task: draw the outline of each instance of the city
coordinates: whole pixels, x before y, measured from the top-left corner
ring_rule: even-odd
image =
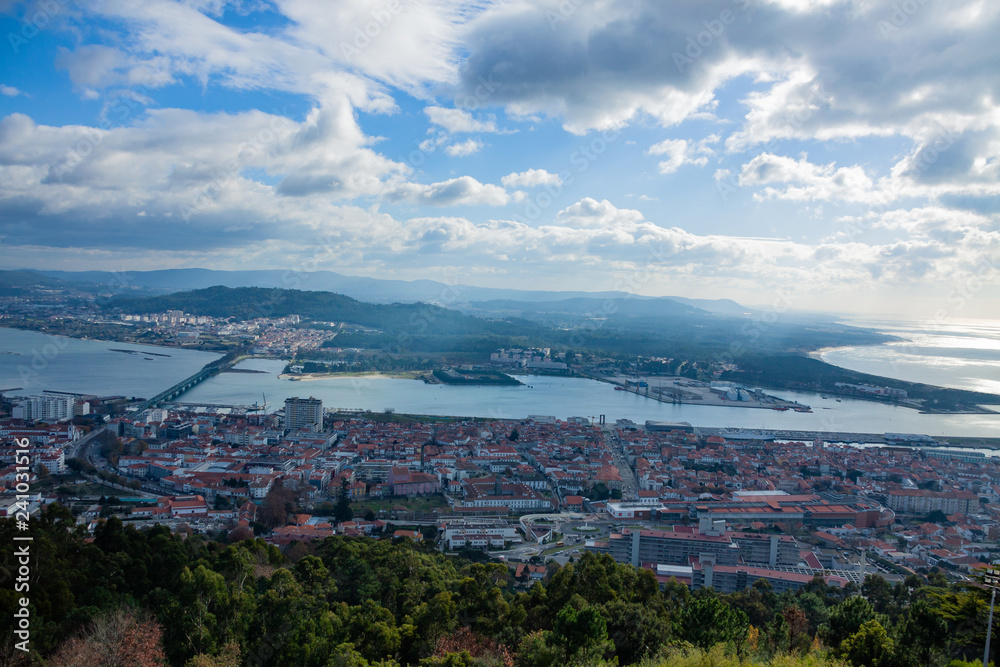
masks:
[[[1000,90],[1000,3],[974,0],[231,0],[0,0],[0,518],[0,667],[991,667],[1000,657]]]

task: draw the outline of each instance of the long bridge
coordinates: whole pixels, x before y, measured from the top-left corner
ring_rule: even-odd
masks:
[[[229,353],[223,357],[207,364],[197,372],[151,398],[137,404],[132,410],[137,414],[179,396],[203,381],[230,368],[244,358],[245,351],[241,349]]]

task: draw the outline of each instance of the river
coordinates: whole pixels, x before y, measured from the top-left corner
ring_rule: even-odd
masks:
[[[19,389],[8,393],[15,395],[36,395],[45,390],[89,394],[150,397],[194,373],[207,363],[222,356],[214,353],[165,347],[78,339],[48,335],[40,332],[0,328],[0,390]]]
[[[282,380],[277,377],[285,365],[282,361],[254,359],[239,363],[238,368],[260,370],[264,373],[222,373],[202,383],[180,397],[184,402],[245,405],[267,399],[269,411],[281,408],[286,397],[318,397],[327,408],[364,409],[379,412],[389,408],[401,413],[508,418],[523,418],[533,414],[550,415],[563,419],[573,416],[592,417],[604,414],[609,422],[626,417],[640,423],[648,419],[686,421],[699,426],[873,432],[905,432],[941,436],[1000,436],[1000,415],[924,415],[910,409],[852,399],[821,398],[818,394],[772,390],[768,392],[812,406],[813,413],[781,412],[764,409],[667,404],[627,392],[615,391],[611,385],[587,379],[538,376],[518,376],[525,386],[461,386],[427,385],[420,381],[377,377],[340,378],[305,381]],[[204,352],[52,337],[36,332],[0,329],[0,351],[20,354],[0,354],[0,388],[23,387],[17,394],[31,394],[49,390],[150,397],[190,374],[219,355]],[[132,349],[136,354],[115,353],[112,349]],[[170,354],[163,358],[149,353]],[[872,368],[857,368],[872,373]]]

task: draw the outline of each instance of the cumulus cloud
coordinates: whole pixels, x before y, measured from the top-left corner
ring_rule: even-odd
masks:
[[[141,264],[254,263],[287,266],[314,252],[308,239],[325,238],[324,262],[365,272],[436,270],[446,266],[477,275],[530,275],[584,281],[631,274],[649,262],[658,283],[645,288],[669,292],[674,282],[758,291],[761,283],[819,290],[953,284],[999,257],[1000,97],[996,74],[1000,5],[972,0],[919,4],[918,10],[896,17],[896,6],[828,0],[751,2],[642,0],[473,2],[438,0],[381,5],[355,0],[319,5],[308,0],[275,3],[149,0],[141,3],[102,3],[63,16],[48,29],[73,31],[72,46],[48,53],[81,97],[98,102],[98,120],[54,127],[15,113],[0,120],[0,229],[8,262],[41,259],[79,263],[136,260]],[[707,206],[698,219],[669,219],[676,209],[642,196],[644,212],[612,205],[621,192],[643,192],[648,185],[613,172],[648,148],[662,175],[712,163],[715,179],[757,203],[744,209]],[[558,126],[580,136],[602,128],[631,132],[607,158],[564,161],[580,172],[521,171],[490,182],[509,170],[468,161],[483,172],[458,173],[433,158],[469,156],[484,146],[476,134],[492,134],[495,153],[546,165],[560,142]],[[531,225],[509,221],[515,208],[491,210],[492,221],[448,216],[449,206],[509,206],[529,198],[521,189],[566,185],[573,197],[544,208]],[[745,214],[753,225],[775,210],[817,223],[795,242],[712,234]],[[363,128],[426,130],[425,163],[404,164],[396,152],[401,136],[371,137]],[[176,109],[175,87],[194,85],[203,99],[192,109]],[[669,188],[696,182],[691,178],[656,179],[664,203],[685,195]],[[496,119],[502,109],[506,123],[522,123],[524,143],[508,142]],[[269,20],[230,20],[261,7]],[[365,114],[397,114],[389,121],[368,122]],[[226,111],[206,112],[222,93]],[[4,99],[22,94],[12,86],[0,86]],[[569,140],[586,149],[591,138]]]
[[[551,173],[543,169],[530,169],[523,172],[513,172],[501,178],[501,182],[506,188],[527,187],[535,187],[543,185],[548,185],[561,186],[563,182],[559,175]]]
[[[423,109],[432,124],[438,125],[451,134],[480,132],[489,133],[498,132],[494,118],[484,121],[478,120],[469,112],[461,109],[447,108],[433,106]]]
[[[638,223],[644,219],[641,212],[631,209],[619,209],[607,200],[597,201],[593,198],[587,197],[558,212],[556,219],[562,225],[574,227],[613,227]]]
[[[711,135],[698,142],[690,142],[686,140],[665,140],[650,147],[647,152],[651,155],[664,155],[668,158],[658,163],[658,167],[661,174],[668,174],[676,172],[680,167],[686,164],[693,164],[699,166],[705,166],[708,162],[708,156],[714,154],[714,150],[708,144],[717,143],[719,139],[718,135]]]
[[[468,139],[466,141],[450,145],[445,148],[445,152],[450,156],[455,157],[462,157],[474,154],[480,150],[483,146],[483,142],[473,139]]]
[[[836,168],[835,164],[817,165],[810,162],[804,157],[799,160],[763,152],[742,167],[738,183],[743,186],[769,185],[761,191],[760,197],[806,201],[819,200],[834,200],[871,202],[877,200],[878,195],[873,188],[874,184],[862,168],[856,166]],[[774,182],[786,187],[770,187]]]
[[[412,183],[402,184],[388,194],[390,200],[404,201],[435,206],[475,205],[502,206],[510,202],[510,195],[501,187],[490,184],[484,184],[469,176],[464,176],[428,185]]]

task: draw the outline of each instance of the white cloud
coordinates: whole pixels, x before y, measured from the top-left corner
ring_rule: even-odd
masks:
[[[387,194],[390,199],[436,206],[479,205],[498,206],[506,205],[510,200],[510,195],[501,187],[491,184],[484,184],[469,176],[464,176],[428,185],[412,183],[401,184]]]
[[[24,93],[18,89],[18,88],[2,84],[0,84],[0,94],[11,97],[15,97],[20,95],[24,95]]]
[[[466,141],[450,145],[445,148],[445,152],[450,156],[455,157],[462,157],[471,155],[477,152],[483,147],[483,143],[474,139],[468,139]]]
[[[491,133],[497,132],[495,120],[491,119],[484,121],[477,120],[470,112],[460,109],[431,106],[423,110],[433,124],[440,126],[448,132],[453,134],[478,132]]]
[[[530,169],[523,172],[513,172],[501,178],[501,182],[506,188],[519,187],[535,187],[545,185],[561,186],[563,182],[559,175],[551,173],[544,169]]]
[[[719,141],[718,135],[711,135],[698,142],[691,142],[682,139],[676,140],[665,140],[650,147],[646,153],[653,155],[666,155],[667,159],[658,163],[658,167],[661,174],[668,174],[676,172],[680,167],[686,164],[693,164],[699,166],[705,166],[708,162],[708,156],[713,155],[715,151],[708,146]]]
[[[643,216],[641,212],[631,209],[619,209],[607,200],[597,201],[593,198],[587,197],[558,212],[555,219],[564,226],[592,228],[613,227],[627,225],[633,225],[643,220]]]
[[[766,187],[760,193],[761,197],[803,201],[822,200],[833,200],[867,202],[877,202],[881,194],[876,192],[871,178],[858,166],[836,168],[835,164],[817,165],[810,162],[804,157],[799,160],[767,153],[762,153],[743,166],[739,178],[740,186],[758,186],[776,183],[787,187]]]

